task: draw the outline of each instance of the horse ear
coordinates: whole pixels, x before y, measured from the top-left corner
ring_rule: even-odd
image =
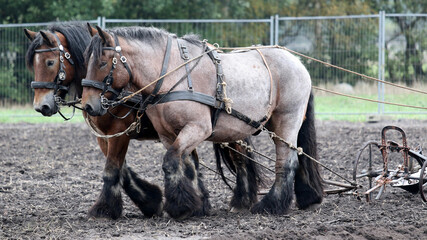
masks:
[[[37,33],[38,32],[34,32],[25,28],[24,31],[25,34],[27,38],[31,41],[32,41],[34,40]]]
[[[40,31],[41,34],[43,38],[46,42],[48,45],[52,46],[54,45],[53,42],[49,37],[46,32],[42,31]]]
[[[87,22],[87,24],[88,30],[90,34],[92,37],[97,34],[98,34],[98,30],[95,28],[91,26],[89,22]]]
[[[110,35],[99,27],[100,26],[96,26],[96,28],[98,31],[98,33],[102,40],[104,45],[108,45],[113,46],[114,44],[113,45],[113,40],[111,36],[112,35]]]

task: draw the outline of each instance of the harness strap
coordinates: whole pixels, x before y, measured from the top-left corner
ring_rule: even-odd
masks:
[[[192,101],[197,102],[213,107],[216,111],[220,111],[225,110],[223,102],[218,101],[215,97],[201,93],[197,92],[183,91],[175,91],[167,94],[160,94],[154,97],[153,100],[159,103],[164,103],[174,101]],[[236,110],[232,109],[230,115],[235,117],[253,127],[257,129],[261,126],[263,121],[267,120],[267,116],[264,116],[261,120],[257,121],[251,119],[245,115]]]
[[[130,70],[130,68],[127,62],[127,60],[125,56],[123,56],[117,35],[114,35],[113,34],[116,47],[103,47],[103,50],[112,50],[117,52],[118,54],[119,52],[120,60],[123,64],[129,75],[129,82],[131,82],[133,78],[133,76]]]
[[[164,79],[164,77],[163,77],[159,80],[158,80],[153,91],[144,101],[140,106],[140,112],[143,113],[149,104],[153,102],[153,100],[158,93],[163,83]],[[172,36],[170,35],[169,34],[167,41],[166,51],[164,56],[160,77],[165,75],[167,72],[171,51],[172,40]]]
[[[59,85],[54,82],[40,82],[32,81],[31,84],[31,88],[36,89],[54,89],[66,91],[68,92],[68,87],[63,85]]]
[[[162,68],[160,75],[161,76],[165,75],[167,71],[168,68],[171,51],[172,37],[173,36],[169,35],[167,40],[167,44],[166,51],[164,57]],[[164,77],[157,82],[153,91],[151,94],[152,95],[156,95],[159,91],[163,83],[164,79]]]
[[[184,40],[180,39],[177,39],[178,49],[179,47],[181,58],[185,60],[185,61],[189,60],[189,55],[188,50],[185,44],[184,45]],[[189,68],[189,64],[185,64],[185,69],[187,73],[187,77],[188,89],[189,91],[193,91],[192,81]]]
[[[81,85],[85,87],[92,87],[97,89],[102,90],[106,92],[110,92],[114,94],[116,97],[121,93],[110,86],[112,85],[108,85],[103,82],[100,82],[92,80],[86,79],[82,79]]]

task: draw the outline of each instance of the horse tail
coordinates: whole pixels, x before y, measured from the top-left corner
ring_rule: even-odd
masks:
[[[251,199],[256,198],[257,193],[259,185],[263,183],[262,172],[254,161],[248,158],[255,159],[254,153],[242,147],[236,143],[229,143],[229,146],[234,149],[241,153],[240,154],[226,147],[221,147],[220,144],[214,143],[214,148],[216,159],[217,170],[223,180],[230,189],[233,189],[228,182],[224,174],[222,163],[223,162],[227,168],[233,175],[237,175],[236,178],[237,179],[236,188],[233,190],[238,199],[241,194],[245,195],[249,195]],[[249,136],[243,140],[247,145],[253,148],[253,144]],[[243,193],[236,193],[241,191]],[[247,157],[242,156],[246,155]]]
[[[214,152],[215,152],[216,163],[216,167],[219,174],[224,182],[231,190],[233,189],[227,180],[227,178],[225,177],[222,165],[222,161],[230,172],[235,176],[237,172],[235,167],[229,154],[229,150],[222,147],[220,143],[213,143]]]
[[[304,155],[298,155],[299,163],[299,167],[295,176],[295,191],[297,203],[300,209],[305,209],[312,205],[321,203],[323,199],[323,187],[322,183],[323,181],[319,171],[319,165]],[[315,125],[314,106],[314,97],[311,92],[309,99],[306,112],[306,117],[299,131],[297,145],[302,148],[305,153],[313,158],[317,159],[317,146]]]

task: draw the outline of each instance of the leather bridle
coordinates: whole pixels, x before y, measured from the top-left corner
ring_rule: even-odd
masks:
[[[97,89],[102,90],[101,97],[101,105],[104,109],[108,109],[110,106],[110,100],[105,97],[105,93],[110,92],[114,95],[113,100],[120,96],[121,92],[122,92],[123,88],[119,90],[114,89],[112,86],[114,80],[113,76],[113,72],[118,62],[117,58],[114,56],[112,59],[112,65],[110,70],[108,74],[102,82],[97,81],[88,79],[82,79],[82,87],[92,87]],[[123,64],[129,75],[129,82],[131,82],[133,78],[132,73],[130,69],[125,56],[123,56],[119,42],[118,37],[114,34],[115,47],[102,47],[102,50],[110,50],[114,51],[120,55],[119,59]]]
[[[31,84],[31,88],[36,89],[53,89],[54,91],[54,96],[56,96],[59,89],[63,91],[68,92],[69,89],[68,86],[62,85],[64,80],[66,79],[66,75],[64,62],[64,58],[72,65],[74,65],[74,61],[72,59],[70,54],[64,50],[64,48],[60,41],[58,36],[54,33],[53,34],[55,37],[58,46],[53,48],[43,49],[39,49],[35,50],[35,53],[53,52],[58,51],[59,51],[59,57],[60,65],[59,70],[53,82],[42,82],[32,81]],[[62,100],[62,98],[58,99],[55,98],[55,102],[59,101],[57,100]]]

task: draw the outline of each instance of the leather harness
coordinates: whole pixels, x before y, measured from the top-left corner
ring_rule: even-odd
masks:
[[[217,84],[215,97],[194,91],[190,74],[197,63],[190,69],[189,64],[185,64],[186,75],[182,78],[165,94],[158,94],[165,78],[161,78],[156,84],[152,93],[148,95],[138,95],[138,97],[132,97],[129,101],[140,105],[137,107],[140,115],[142,115],[150,104],[155,105],[168,102],[177,101],[192,101],[201,103],[212,107],[212,124],[213,134],[220,112],[225,111],[229,114],[243,121],[254,128],[258,129],[269,116],[265,116],[259,121],[253,120],[247,116],[236,110],[231,108],[227,109],[224,100],[224,87],[225,83],[223,80],[224,75],[220,57],[217,51],[208,46],[204,46],[203,49],[204,52],[208,51],[208,55],[216,66]],[[104,107],[114,106],[122,98],[131,95],[131,92],[122,89],[119,91],[112,88],[113,80],[112,73],[115,68],[114,57],[112,67],[109,74],[105,77],[103,82],[98,82],[93,80],[83,79],[82,86],[93,87],[102,90],[101,100],[106,92],[112,92],[115,96],[115,100],[109,100],[110,104]],[[164,76],[167,72],[171,50],[172,38],[169,34],[160,76]],[[114,36],[116,47],[103,47],[103,50],[113,50],[120,54],[120,59],[129,73],[130,81],[132,80],[132,74],[126,62],[126,58],[122,55],[118,40],[116,34]],[[185,61],[189,61],[189,56],[188,49],[183,39],[177,39],[181,58]],[[185,91],[171,91],[185,78],[187,79],[188,89]]]
[[[71,59],[71,55],[68,52],[64,51],[64,48],[60,41],[58,36],[54,33],[52,33],[55,37],[58,46],[53,48],[43,49],[39,49],[35,50],[35,53],[52,52],[59,51],[59,55],[60,67],[58,73],[55,78],[53,82],[40,82],[32,81],[31,84],[31,88],[36,89],[52,89],[54,90],[54,94],[55,96],[58,90],[62,90],[66,92],[70,89],[66,86],[62,85],[62,82],[66,79],[66,75],[64,62],[64,58],[69,61],[70,65],[74,65],[74,61]]]

